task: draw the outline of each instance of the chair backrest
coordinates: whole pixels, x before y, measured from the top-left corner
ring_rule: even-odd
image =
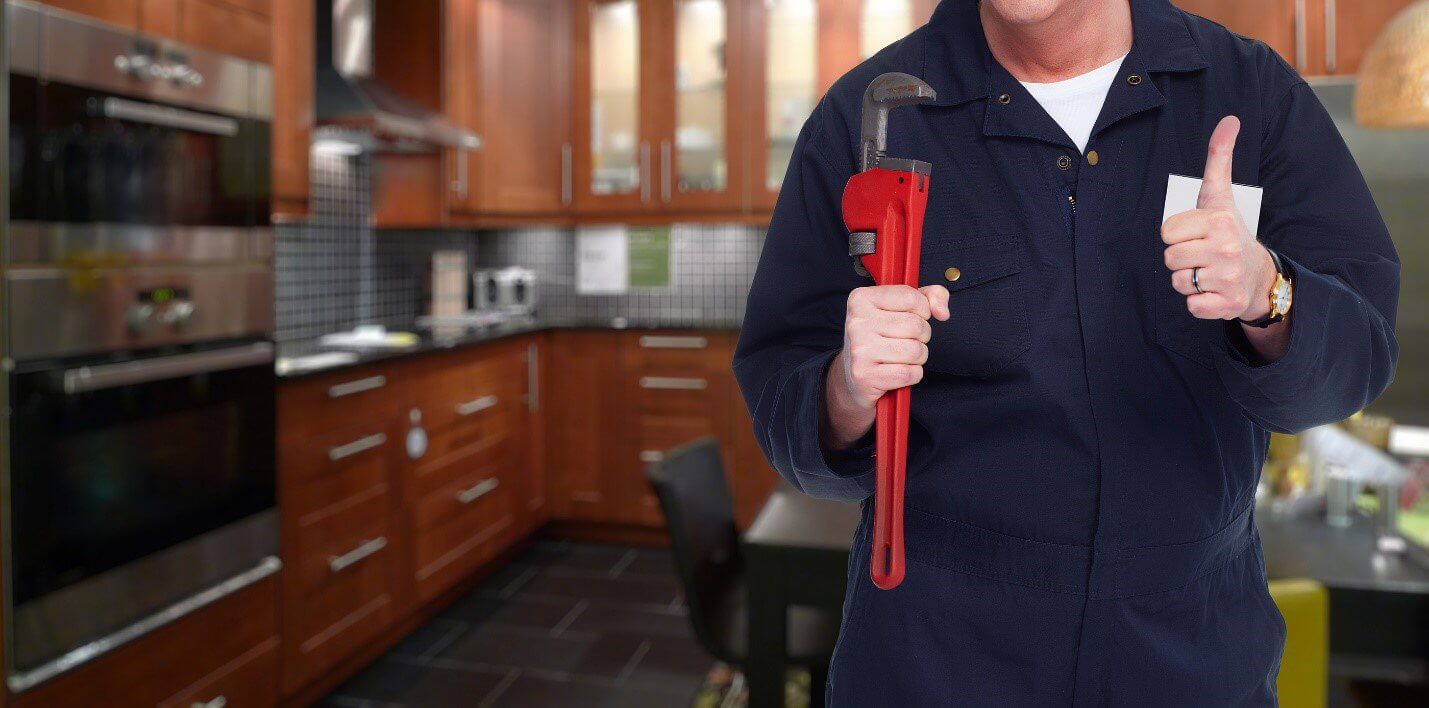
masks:
[[[731,493],[726,480],[718,444],[713,437],[705,437],[669,451],[661,460],[647,465],[646,475],[657,495],[666,519],[676,566],[686,598],[697,638],[718,657],[730,651],[717,638],[723,635],[709,624],[715,619],[730,585],[742,572],[742,561]]]

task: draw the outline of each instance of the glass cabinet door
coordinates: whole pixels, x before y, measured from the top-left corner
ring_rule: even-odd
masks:
[[[860,50],[862,59],[867,59],[890,44],[904,37],[914,29],[914,15],[913,0],[863,0],[860,22]]]
[[[648,164],[648,144],[641,140],[640,101],[640,14],[637,0],[603,0],[589,3],[589,175],[589,192],[596,196],[625,195],[640,191]]]
[[[764,107],[764,173],[760,178],[768,191],[777,191],[782,183],[797,136],[817,100],[817,56],[818,12],[816,0],[765,0]]]
[[[674,52],[675,116],[673,151],[674,186],[681,195],[716,194],[726,192],[729,181],[728,144],[726,126],[728,107],[726,49],[729,23],[726,0],[675,0]],[[662,197],[669,201],[671,144],[666,140],[661,142],[662,180]]]

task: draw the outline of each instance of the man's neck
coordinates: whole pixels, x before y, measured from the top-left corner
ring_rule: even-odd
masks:
[[[985,35],[994,58],[1016,78],[1023,82],[1050,83],[1075,77],[1105,65],[1128,53],[1134,40],[1129,0],[1088,0],[1082,2],[1067,3],[1046,18],[1033,22],[1014,22],[999,16],[987,1],[978,4]]]

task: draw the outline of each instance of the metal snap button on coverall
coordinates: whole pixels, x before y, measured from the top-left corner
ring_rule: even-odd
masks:
[[[734,366],[763,450],[777,470],[807,494],[863,502],[864,520],[854,544],[842,632],[830,674],[830,703],[839,706],[1271,705],[1285,627],[1269,596],[1252,512],[1254,492],[1271,431],[1295,431],[1348,416],[1371,402],[1390,381],[1397,355],[1393,326],[1398,288],[1398,257],[1360,173],[1327,113],[1309,87],[1269,48],[1158,0],[1131,0],[1135,41],[1095,125],[1086,157],[988,51],[974,0],[944,0],[930,23],[843,76],[816,107],[797,141],[754,282]],[[949,286],[951,320],[935,323],[924,380],[913,390],[907,490],[907,577],[894,591],[876,590],[867,574],[872,447],[826,457],[818,437],[825,373],[840,348],[848,291],[871,283],[854,273],[840,216],[840,193],[855,167],[861,93],[873,78],[889,70],[915,74],[937,90],[936,103],[892,112],[888,153],[933,164],[922,254],[922,283]],[[1289,352],[1272,364],[1258,363],[1235,322],[1195,320],[1172,285],[1159,232],[1168,174],[1202,175],[1209,136],[1219,119],[1233,113],[1243,121],[1233,166],[1235,182],[1265,187],[1258,236],[1283,255],[1296,285]]]

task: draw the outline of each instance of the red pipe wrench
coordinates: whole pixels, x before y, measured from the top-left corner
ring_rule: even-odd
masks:
[[[929,103],[937,98],[933,89],[915,76],[894,72],[881,75],[868,85],[863,97],[861,127],[861,171],[849,180],[842,195],[842,215],[850,236],[849,252],[860,275],[871,276],[876,284],[918,286],[922,228],[927,199],[931,164],[920,161],[886,156],[888,113],[894,107]],[[905,575],[903,512],[909,427],[910,389],[906,387],[886,393],[876,405],[876,490],[870,574],[875,586],[887,590],[899,586]]]

